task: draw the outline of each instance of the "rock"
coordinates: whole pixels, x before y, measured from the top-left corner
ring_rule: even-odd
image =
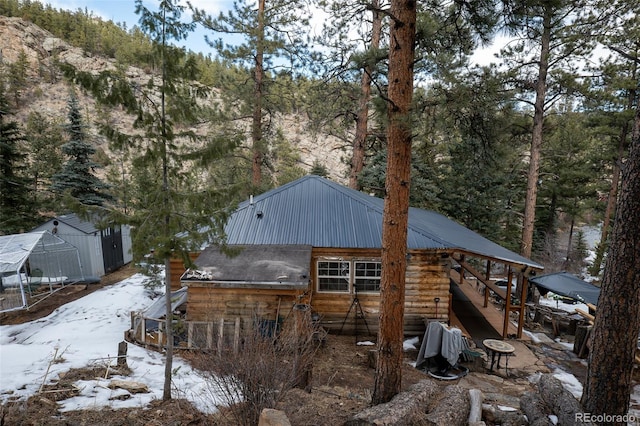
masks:
[[[283,411],[273,409],[265,408],[260,414],[258,426],[291,426],[291,424]]]
[[[138,393],[148,393],[149,390],[146,384],[121,380],[112,380],[108,386],[111,389],[116,389],[118,388],[126,390],[133,394]]]

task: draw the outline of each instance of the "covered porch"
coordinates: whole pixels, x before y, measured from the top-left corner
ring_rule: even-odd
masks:
[[[508,262],[493,258],[469,258],[468,254],[457,253],[452,257],[456,264],[450,271],[451,293],[450,315],[452,322],[467,330],[467,334],[475,340],[482,340],[482,338],[492,338],[530,340],[522,331],[525,323],[527,295],[530,287],[529,277],[534,275],[543,268],[535,263],[524,264]],[[503,272],[495,275],[494,268]],[[507,285],[497,285],[499,281]]]

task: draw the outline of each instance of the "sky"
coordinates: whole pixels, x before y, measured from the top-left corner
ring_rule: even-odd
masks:
[[[74,11],[80,9],[86,9],[104,20],[110,20],[117,23],[126,23],[127,28],[132,28],[134,25],[138,25],[139,16],[135,14],[135,0],[41,0],[57,9]],[[207,55],[209,54],[214,55],[214,50],[204,41],[204,36],[207,32],[199,26],[193,33],[189,34],[187,40],[180,43],[190,50]],[[189,0],[196,8],[201,9],[214,16],[218,15],[220,11],[228,9],[232,3],[232,0]],[[149,10],[156,11],[158,2],[154,1],[144,0],[143,3]],[[191,17],[187,7],[183,15],[185,21]],[[181,3],[186,6],[186,0]]]
[[[138,24],[138,17],[135,13],[135,0],[42,0],[55,8],[74,11],[78,9],[87,9],[105,20],[111,20],[117,23],[125,22],[128,29]],[[189,35],[186,41],[179,43],[189,50],[206,55],[216,56],[214,50],[205,42],[204,37],[207,31],[199,27]],[[497,37],[495,43],[477,51],[472,58],[472,62],[481,65],[487,65],[492,62],[496,64],[497,60],[494,56],[507,41],[505,37]],[[233,0],[189,0],[195,7],[204,10],[214,16],[231,7]],[[314,14],[315,28],[320,28],[324,18],[319,12]],[[145,6],[152,10],[156,10],[157,1],[144,0]],[[183,16],[185,19],[191,16],[187,7]],[[182,4],[186,5],[186,0]]]

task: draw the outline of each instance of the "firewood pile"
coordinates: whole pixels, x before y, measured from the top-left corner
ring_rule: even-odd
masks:
[[[458,385],[440,386],[435,382],[427,379],[420,381],[406,391],[399,394],[387,403],[369,407],[358,413],[345,423],[346,426],[365,426],[407,424],[465,426],[481,426],[489,424],[514,425],[550,425],[554,417],[558,420],[557,424],[574,424],[587,425],[591,423],[576,423],[576,419],[581,418],[582,408],[578,400],[562,386],[561,382],[551,374],[543,374],[534,390],[526,393],[520,398],[520,410],[505,411],[492,404],[484,404],[482,392],[477,389],[465,389]]]

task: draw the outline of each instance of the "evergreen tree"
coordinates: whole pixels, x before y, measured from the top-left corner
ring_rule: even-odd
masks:
[[[530,105],[532,109],[531,145],[529,151],[529,166],[523,218],[521,246],[520,251],[523,256],[530,257],[532,253],[537,201],[538,182],[543,146],[544,121],[547,113],[556,100],[569,93],[575,93],[579,86],[575,60],[583,57],[592,49],[593,39],[591,33],[596,29],[581,19],[587,8],[584,0],[514,0],[504,2],[505,26],[516,41],[501,51],[505,67],[508,71],[505,80],[509,88],[514,91],[516,100]]]
[[[88,206],[101,206],[106,202],[111,200],[111,196],[106,191],[110,188],[93,173],[102,166],[92,160],[96,150],[87,140],[86,127],[83,123],[77,98],[73,94],[68,101],[68,123],[64,126],[69,139],[62,147],[62,152],[67,158],[61,171],[52,176],[51,190],[59,195],[68,194],[82,204]]]
[[[56,173],[60,172],[63,162],[61,147],[64,141],[59,123],[53,122],[38,112],[32,112],[28,117],[25,131],[26,135],[26,143],[29,154],[28,174],[31,179],[31,190],[35,199],[35,204],[43,211],[55,210],[50,189],[52,176]]]
[[[273,137],[277,137],[278,132],[266,126],[273,121],[267,118],[276,111],[283,95],[275,89],[274,72],[278,69],[285,69],[287,73],[294,74],[306,61],[308,26],[310,14],[305,4],[299,0],[288,1],[278,0],[258,0],[257,4],[244,0],[233,1],[233,8],[226,13],[221,13],[215,18],[204,11],[191,7],[194,14],[194,19],[213,34],[210,39],[207,35],[206,40],[218,53],[222,58],[238,66],[241,73],[237,78],[227,80],[227,87],[223,94],[229,101],[229,107],[223,120],[231,123],[241,117],[251,117],[250,133],[246,139],[251,140],[251,188],[258,191],[269,187],[271,183],[263,178],[267,158]],[[246,130],[240,124],[235,130],[244,136]],[[222,38],[230,34],[243,36],[231,38]],[[242,40],[235,44],[230,40]]]
[[[582,396],[584,411],[595,415],[622,416],[628,413],[633,384],[634,359],[637,352],[638,333],[640,329],[640,317],[638,313],[638,301],[640,297],[640,263],[638,256],[640,248],[640,107],[636,91],[635,110],[630,128],[631,140],[628,156],[622,168],[620,189],[617,196],[616,213],[604,270],[600,294],[591,338],[586,379]],[[610,49],[612,54],[628,64],[627,69],[638,69],[640,58],[637,41],[640,37],[639,2],[635,0],[603,1],[597,3],[598,8],[594,12],[607,20],[599,28],[602,43]],[[637,73],[634,80],[628,87],[639,87],[640,80]]]
[[[388,148],[382,233],[382,271],[380,287],[380,306],[376,369],[374,387],[372,395],[372,404],[381,404],[389,401],[401,391],[402,373],[405,291],[408,213],[409,205],[411,150],[412,142],[411,109],[413,93],[413,70],[416,34],[416,2],[404,0],[392,0],[390,12],[395,19],[391,27],[389,53],[388,124],[387,133]]]
[[[26,165],[26,154],[24,154],[24,143],[25,139],[16,121],[9,120],[10,108],[5,95],[4,86],[0,80],[0,235],[16,233],[28,231],[35,223],[36,210],[29,198],[30,191],[29,182],[25,175]]]
[[[202,101],[210,94],[202,86],[192,84],[197,80],[198,67],[184,49],[172,46],[170,42],[184,40],[194,25],[182,23],[181,16],[184,8],[169,0],[161,1],[156,12],[146,8],[141,0],[136,0],[136,12],[140,17],[140,29],[152,39],[154,62],[159,65],[159,73],[150,75],[146,84],[132,84],[121,71],[106,71],[96,76],[66,66],[65,73],[92,93],[101,104],[121,107],[136,117],[133,133],[125,133],[106,117],[100,124],[101,131],[109,140],[113,149],[121,152],[123,161],[131,159],[131,170],[124,180],[128,186],[126,215],[122,199],[112,213],[117,220],[131,225],[136,230],[132,237],[134,259],[140,259],[151,250],[163,263],[166,271],[170,270],[171,258],[181,257],[187,266],[192,264],[188,253],[200,250],[203,244],[224,245],[224,223],[232,210],[237,187],[233,182],[219,180],[219,176],[211,172],[228,163],[226,156],[236,147],[236,139],[212,131],[207,134],[196,133],[190,127],[203,119]],[[171,297],[166,297],[166,355],[163,400],[171,399],[171,384],[173,349],[173,315],[171,307]],[[168,296],[172,290],[171,276],[167,273],[164,280],[165,291]]]
[[[17,59],[14,63],[8,65],[7,80],[8,90],[11,94],[13,98],[15,108],[19,108],[23,97],[28,87],[28,77],[29,63],[24,49],[21,49]]]
[[[584,217],[585,213],[593,209],[593,202],[596,198],[595,182],[599,175],[591,154],[596,151],[593,147],[595,142],[583,116],[570,111],[556,110],[557,115],[549,117],[546,135],[547,142],[542,157],[538,183],[538,205],[539,211],[536,218],[535,247],[537,252],[542,252],[545,239],[554,240],[559,226],[558,219],[561,214],[570,224],[567,253],[549,253],[554,257],[549,261],[554,261],[558,258],[564,258],[565,263],[570,257],[575,221]],[[567,262],[562,269],[566,269]]]

